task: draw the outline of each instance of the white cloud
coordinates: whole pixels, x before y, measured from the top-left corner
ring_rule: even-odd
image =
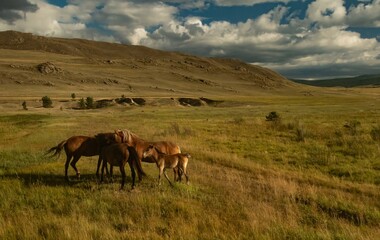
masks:
[[[365,4],[361,3],[356,7],[351,7],[349,10],[347,18],[347,22],[350,26],[354,26],[375,27],[380,27],[380,0],[374,0],[373,2],[369,4]]]
[[[345,21],[346,13],[346,9],[343,4],[344,4],[344,0],[333,0],[335,1],[327,0],[317,0],[311,3],[310,3],[306,12],[307,17],[311,22],[315,22],[321,26],[326,27],[340,25],[344,25]]]

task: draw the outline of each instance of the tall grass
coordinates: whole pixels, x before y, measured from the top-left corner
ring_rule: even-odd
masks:
[[[361,117],[352,112],[344,102],[337,108],[317,101],[306,109],[297,103],[271,100],[267,105],[256,108],[252,107],[216,108],[151,107],[122,109],[92,110],[85,112],[66,110],[36,115],[30,110],[22,114],[0,116],[0,190],[2,198],[0,202],[0,239],[375,239],[380,233],[380,188],[380,156],[379,145],[371,132],[379,113],[367,105],[357,105],[369,113]],[[43,158],[43,152],[72,135],[90,135],[100,132],[112,131],[119,128],[128,128],[146,140],[172,140],[179,144],[183,152],[190,152],[193,156],[188,165],[190,185],[176,183],[172,189],[165,181],[159,188],[156,184],[158,170],[154,164],[142,163],[148,175],[133,191],[118,191],[120,176],[116,168],[114,183],[100,184],[95,177],[96,157],[82,157],[77,165],[82,174],[82,179],[67,183],[63,176],[64,157],[57,159]],[[264,117],[274,109],[281,114],[281,122],[269,123]],[[353,132],[344,126],[351,118],[361,122]],[[129,170],[126,168],[129,183],[131,182]],[[69,174],[74,176],[74,171],[70,169]]]

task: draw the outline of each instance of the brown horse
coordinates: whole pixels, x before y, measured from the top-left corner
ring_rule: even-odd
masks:
[[[187,173],[187,166],[190,156],[191,158],[190,154],[186,153],[168,154],[163,153],[153,145],[149,145],[147,149],[143,152],[143,156],[146,157],[153,157],[159,170],[159,174],[158,181],[160,186],[160,180],[163,173],[164,175],[169,182],[171,186],[173,185],[166,174],[165,170],[169,168],[178,168],[178,172],[179,182],[181,179],[182,174],[184,174],[186,178],[186,183],[188,184],[189,179]]]
[[[155,163],[154,159],[151,157],[143,157],[143,153],[147,148],[150,144],[156,147],[160,152],[168,154],[172,154],[181,153],[180,147],[176,144],[172,142],[168,141],[162,141],[154,142],[146,141],[137,136],[137,135],[126,129],[122,130],[115,130],[116,134],[123,139],[122,142],[126,143],[130,146],[134,147],[138,155],[140,161],[150,163]],[[173,169],[174,173],[174,180],[176,180],[177,169]]]
[[[132,180],[132,190],[135,186],[135,172],[134,167],[136,167],[141,181],[141,176],[146,175],[141,166],[141,163],[138,158],[137,153],[134,148],[127,145],[123,143],[116,143],[103,148],[101,153],[101,157],[103,161],[101,176],[101,182],[103,182],[104,168],[106,167],[107,161],[111,166],[110,170],[110,174],[111,180],[113,173],[112,166],[119,166],[122,177],[121,185],[120,190],[122,190],[124,186],[126,177],[125,170],[125,165],[128,161],[129,166],[131,170]]]
[[[56,146],[48,150],[46,154],[54,152],[53,156],[59,156],[64,147],[66,155],[65,172],[65,178],[69,181],[68,172],[69,163],[75,171],[78,179],[80,178],[80,173],[77,168],[76,165],[81,156],[93,156],[100,155],[102,148],[113,143],[122,142],[122,138],[118,135],[114,133],[99,133],[93,137],[85,136],[73,136],[61,142]],[[96,174],[98,177],[101,161],[101,157],[99,156]]]

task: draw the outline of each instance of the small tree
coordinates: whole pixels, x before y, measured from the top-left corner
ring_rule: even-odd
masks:
[[[26,101],[23,101],[22,106],[24,110],[28,110],[27,106]]]
[[[44,108],[51,108],[52,106],[52,100],[49,98],[51,97],[45,96],[43,97],[42,98],[42,103]]]
[[[82,98],[80,99],[78,105],[79,103],[79,108],[81,109],[85,109],[86,108],[86,104],[84,98]]]
[[[71,95],[72,100],[75,100],[76,96],[75,92],[74,94],[73,92]]]
[[[86,100],[86,105],[88,109],[91,109],[95,107],[95,106],[94,102],[93,97],[87,97]]]

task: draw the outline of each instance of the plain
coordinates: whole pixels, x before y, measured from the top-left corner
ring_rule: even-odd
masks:
[[[380,233],[379,189],[380,179],[379,105],[375,97],[363,95],[359,98],[346,96],[327,99],[323,97],[265,97],[240,100],[237,107],[190,107],[176,106],[114,107],[92,110],[52,109],[36,108],[25,111],[21,108],[2,112],[0,119],[1,148],[0,152],[1,188],[2,198],[0,205],[0,236],[4,239],[113,239],[117,238],[138,239],[145,238],[166,239],[375,239]],[[111,131],[120,128],[127,128],[146,139],[154,140],[165,139],[174,141],[193,156],[188,166],[191,185],[177,184],[172,188],[165,182],[158,188],[156,184],[158,170],[154,164],[142,164],[148,175],[137,187],[137,191],[118,191],[118,177],[113,184],[99,184],[95,176],[97,158],[83,158],[77,163],[83,176],[80,181],[74,179],[74,171],[70,169],[72,180],[69,184],[64,180],[63,173],[64,157],[53,159],[42,156],[47,149],[70,136],[79,134],[88,135]],[[280,116],[280,121],[267,121],[265,117],[270,111],[276,111]]]

